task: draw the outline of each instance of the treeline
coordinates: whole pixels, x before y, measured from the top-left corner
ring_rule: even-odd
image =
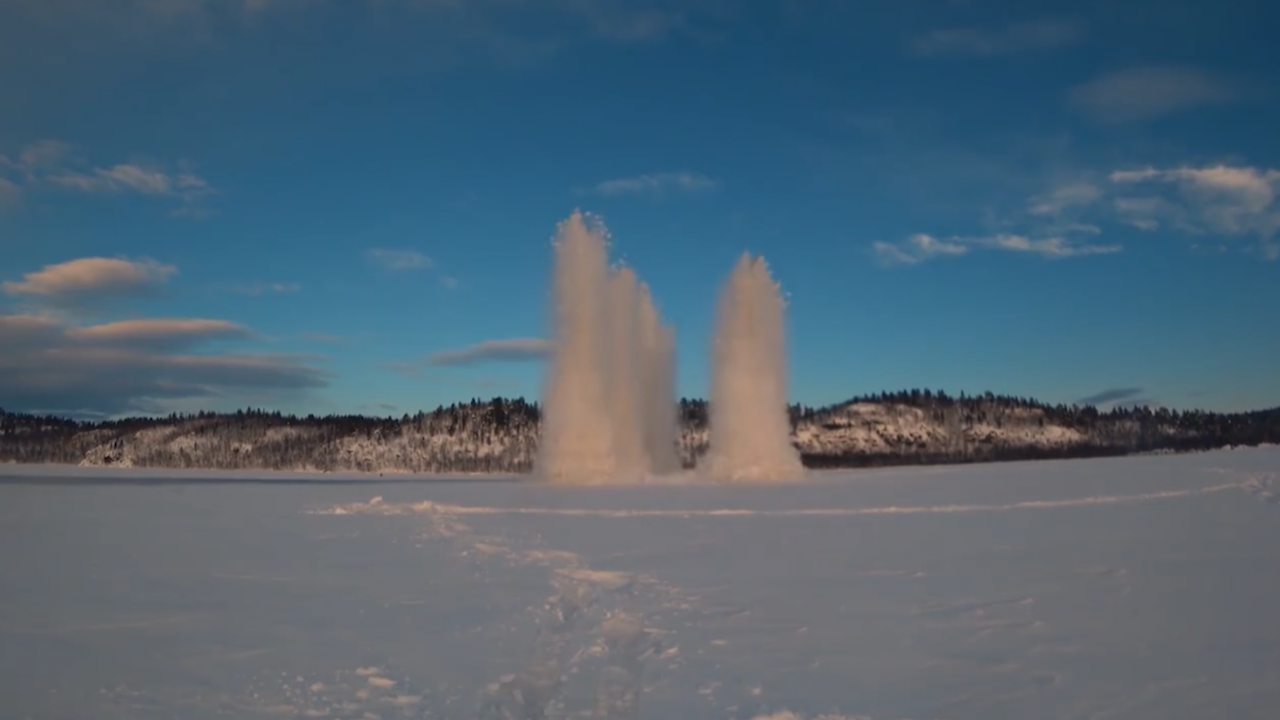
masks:
[[[532,468],[540,414],[536,405],[517,399],[496,398],[489,401],[474,400],[398,418],[355,415],[297,416],[253,408],[225,414],[206,412],[102,421],[77,421],[64,418],[0,412],[0,462],[77,464],[142,467],[339,471],[368,472],[519,472]]]
[[[1280,443],[1280,408],[1242,413],[1221,413],[1140,406],[1119,406],[1103,411],[1092,405],[1047,404],[1028,398],[984,393],[980,395],[952,397],[941,391],[913,390],[856,397],[838,405],[824,408],[793,407],[792,427],[813,426],[829,430],[838,427],[847,408],[863,405],[916,409],[931,426],[942,431],[932,442],[891,448],[883,452],[867,452],[854,448],[804,454],[807,467],[834,467],[1055,459],[1112,456],[1159,451],[1188,452],[1228,447]]]
[[[102,466],[382,472],[527,472],[536,459],[540,407],[521,398],[496,398],[452,405],[398,418],[353,415],[297,416],[256,409],[220,414],[206,412],[100,421],[86,421],[0,411],[0,462],[85,464]],[[951,396],[928,389],[860,396],[822,409],[796,405],[790,408],[793,438],[807,467],[823,468],[1102,456],[1155,451],[1185,451],[1280,442],[1280,408],[1243,414],[1128,407],[1103,411],[1088,405],[1049,405],[1026,398],[991,394]],[[709,445],[709,406],[705,400],[681,399],[678,404],[680,453],[686,466],[692,466]]]

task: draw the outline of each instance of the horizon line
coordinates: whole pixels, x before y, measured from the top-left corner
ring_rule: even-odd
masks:
[[[150,419],[189,418],[210,415],[217,417],[234,416],[240,414],[271,415],[301,419],[348,418],[393,419],[431,414],[454,407],[478,404],[491,404],[495,401],[517,402],[540,408],[542,404],[538,399],[530,400],[521,395],[515,396],[494,395],[484,399],[478,396],[446,404],[438,404],[434,409],[420,408],[415,411],[383,414],[360,412],[331,412],[326,414],[290,412],[249,405],[234,410],[220,411],[204,409],[181,411],[108,415],[86,411],[80,414],[64,411],[9,410],[0,404],[0,415],[24,416],[76,422],[105,423]],[[953,395],[945,391],[928,388],[915,388],[907,390],[885,391],[851,396],[846,399],[822,405],[810,405],[800,402],[788,402],[788,410],[800,408],[820,412],[860,402],[882,403],[895,401],[901,396],[957,402],[981,400],[1014,401],[1038,408],[1095,409],[1104,414],[1120,410],[1144,409],[1155,412],[1163,410],[1173,413],[1201,413],[1215,415],[1243,415],[1280,411],[1280,406],[1228,411],[1219,411],[1193,407],[1180,408],[1146,402],[1126,403],[1121,400],[1111,403],[1058,402],[1052,403],[1029,396],[1003,394],[988,390],[976,393],[961,391]],[[710,404],[707,398],[682,396],[675,400],[674,405],[693,403]],[[1102,405],[1110,405],[1103,411]]]

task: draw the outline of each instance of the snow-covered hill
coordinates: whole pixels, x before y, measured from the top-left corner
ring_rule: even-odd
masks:
[[[905,405],[855,402],[827,411],[821,422],[802,422],[796,434],[797,444],[803,452],[811,454],[836,455],[850,452],[868,454],[891,453],[908,453],[913,450],[926,451],[936,448],[959,449],[968,446],[1002,446],[1059,449],[1087,443],[1090,438],[1078,430],[1047,422],[1043,411],[1031,408],[1013,408],[999,421],[980,420],[970,423],[961,423],[950,417],[935,418],[926,410]]]
[[[263,412],[139,419],[93,424],[10,414],[0,415],[0,461],[70,463],[93,466],[250,469],[385,473],[432,472],[524,472],[532,468],[537,452],[539,408],[522,400],[496,400],[451,406],[399,419],[357,417],[298,418]],[[1280,412],[1227,415],[1140,409],[1099,413],[1095,408],[1051,407],[1020,399],[991,396],[964,398],[903,393],[855,400],[817,410],[793,408],[793,441],[809,466],[828,467],[1084,456],[1256,444],[1280,439]],[[687,467],[708,449],[707,405],[700,401],[681,401],[678,448]]]

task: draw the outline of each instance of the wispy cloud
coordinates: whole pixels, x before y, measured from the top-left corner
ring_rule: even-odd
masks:
[[[1155,231],[1161,227],[1161,222],[1158,218],[1181,218],[1185,214],[1181,208],[1176,205],[1158,197],[1122,197],[1113,199],[1113,205],[1118,216],[1124,223],[1144,231]]]
[[[1107,245],[1076,243],[1062,237],[1053,237],[1038,239],[1032,239],[1025,236],[1013,234],[1002,234],[988,237],[977,238],[972,241],[976,246],[991,249],[1032,254],[1051,259],[1056,259],[1118,253],[1123,249],[1120,245]]]
[[[1023,235],[1009,234],[969,237],[953,236],[943,240],[927,234],[916,234],[898,243],[875,242],[872,250],[881,262],[888,265],[916,265],[935,258],[965,255],[975,250],[993,250],[1037,255],[1047,259],[1060,259],[1119,252],[1122,248],[1118,245],[1102,245],[1074,242],[1060,236],[1035,239]]]
[[[1083,36],[1083,28],[1077,21],[1059,18],[1051,18],[1014,24],[995,29],[974,27],[938,29],[911,39],[907,45],[913,53],[920,56],[997,56],[1060,48],[1079,42]]]
[[[394,361],[385,364],[385,367],[400,375],[412,378],[420,378],[423,374],[424,362]]]
[[[75,190],[86,192],[135,192],[139,195],[155,195],[176,196],[209,191],[209,184],[201,177],[191,173],[170,174],[156,168],[146,168],[141,165],[122,164],[107,168],[93,168],[89,173],[65,172],[44,178],[49,182]]]
[[[186,162],[179,163],[177,171],[170,171],[155,165],[136,163],[120,163],[107,167],[94,167],[77,158],[71,145],[58,140],[42,140],[28,145],[19,152],[16,160],[5,159],[0,165],[19,177],[19,181],[0,179],[18,189],[58,188],[62,190],[96,194],[130,194],[175,199],[182,203],[172,214],[190,217],[202,217],[212,212],[200,204],[201,200],[215,191],[208,181],[194,172]]]
[[[1083,405],[1099,406],[1136,397],[1143,392],[1142,388],[1127,388],[1115,388],[1104,390],[1078,400],[1078,404]]]
[[[652,45],[679,39],[702,40],[723,26],[737,11],[723,0],[360,0],[344,3],[321,0],[21,0],[6,2],[6,20],[19,31],[29,28],[47,35],[52,56],[78,42],[105,51],[125,45],[145,57],[150,50],[214,49],[233,45],[244,36],[272,24],[310,22],[319,11],[345,5],[358,9],[347,17],[352,32],[377,31],[384,51],[408,56],[418,67],[454,68],[479,64],[521,71],[581,47]]]
[[[1164,405],[1157,399],[1144,397],[1142,398],[1135,398],[1117,402],[1112,405],[1112,408],[1117,409],[1146,408],[1154,410],[1161,408]]]
[[[251,296],[260,296],[268,294],[290,294],[300,292],[302,288],[300,283],[284,283],[276,282],[272,283],[262,282],[258,283],[245,284],[232,287],[232,292],[239,294]]]
[[[1161,168],[1146,166],[1122,168],[1106,172],[1081,173],[1028,199],[1021,213],[1015,213],[999,223],[1002,227],[1021,228],[1022,237],[1066,237],[1102,234],[1104,226],[1125,225],[1145,231],[1198,236],[1194,249],[1223,252],[1242,238],[1254,238],[1259,245],[1247,247],[1270,259],[1280,258],[1280,170],[1221,163],[1201,166],[1181,165]]]
[[[371,262],[386,270],[399,271],[431,268],[433,264],[430,258],[415,249],[397,249],[375,248],[368,251],[367,255]]]
[[[1242,98],[1239,86],[1229,80],[1202,69],[1172,66],[1145,66],[1126,69],[1101,76],[1071,90],[1068,97],[1069,103],[1090,118],[1103,123],[1141,122],[1196,108],[1229,104]]]
[[[517,361],[540,360],[545,358],[553,351],[553,342],[544,339],[518,338],[486,341],[465,348],[442,351],[430,355],[427,359],[427,365],[440,367],[449,366],[464,366],[496,361]]]
[[[302,394],[328,385],[328,375],[308,359],[296,356],[208,352],[190,353],[198,345],[216,341],[253,339],[250,329],[228,321],[201,319],[143,319],[79,327],[49,316],[0,314],[0,405],[8,409],[71,414],[113,415],[128,412],[147,412],[169,400],[204,400],[273,391]]]
[[[966,254],[970,249],[969,245],[959,242],[940,240],[928,234],[919,233],[910,236],[906,240],[895,244],[878,241],[873,244],[873,248],[878,258],[886,264],[916,264],[940,256],[952,256]]]
[[[386,413],[389,415],[399,412],[398,406],[388,403],[377,403],[373,404],[363,404],[358,406],[361,411],[372,411]]]
[[[105,346],[162,349],[174,350],[199,343],[217,340],[245,340],[257,337],[246,326],[224,320],[158,318],[129,320],[68,329],[65,334],[69,339],[99,344]]]
[[[22,188],[14,182],[0,176],[0,210],[9,210],[17,207],[22,204]]]
[[[18,165],[27,172],[33,173],[57,168],[72,155],[72,148],[70,144],[62,141],[45,139],[33,142],[24,147],[18,155]]]
[[[97,298],[117,296],[143,296],[153,293],[177,273],[177,268],[150,259],[132,260],[115,258],[89,257],[46,266],[38,271],[26,273],[21,280],[0,282],[0,290],[9,295],[26,297],[53,303],[74,303]]]
[[[1202,167],[1144,168],[1114,171],[1109,178],[1119,196],[1114,199],[1114,208],[1122,221],[1144,230],[1169,228],[1193,234],[1210,234],[1257,237],[1263,255],[1272,260],[1280,258],[1280,245],[1276,237],[1280,230],[1280,170],[1220,165]]]
[[[1059,186],[1045,193],[1034,196],[1028,202],[1027,213],[1036,216],[1059,216],[1069,209],[1086,207],[1097,202],[1102,195],[1102,190],[1096,185],[1090,182],[1075,182]]]
[[[677,33],[686,33],[692,30],[703,6],[714,5],[704,0],[683,0],[674,3],[663,0],[545,0],[535,3],[506,0],[468,0],[462,3],[451,0],[407,0],[406,5],[425,12],[433,24],[451,29],[450,45],[468,42],[484,47],[509,59],[536,59],[556,54],[569,46],[593,41],[626,44],[659,42]],[[535,37],[526,29],[533,24],[545,29]]]
[[[711,190],[718,184],[712,179],[702,174],[685,171],[652,174],[646,174],[630,177],[612,179],[597,184],[594,189],[595,193],[605,196],[614,196],[632,194],[661,194],[669,192],[697,192]]]

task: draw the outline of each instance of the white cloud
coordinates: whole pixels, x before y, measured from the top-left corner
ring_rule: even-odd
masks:
[[[873,244],[874,253],[883,263],[891,265],[914,265],[939,257],[966,255],[974,250],[994,250],[1038,255],[1048,259],[1059,259],[1119,252],[1122,248],[1117,245],[1101,245],[1077,243],[1059,236],[1036,239],[1016,234],[998,234],[985,236],[965,237],[956,236],[942,240],[928,234],[916,234],[899,243],[877,242]]]
[[[434,366],[462,366],[494,361],[514,361],[537,360],[545,358],[552,352],[554,345],[550,340],[528,338],[493,340],[483,342],[464,348],[437,352],[428,357],[427,364]]]
[[[178,197],[199,195],[209,190],[209,185],[205,180],[191,173],[172,175],[158,169],[129,164],[119,164],[108,169],[96,168],[87,173],[77,172],[64,172],[44,178],[49,182],[65,188],[86,192],[130,192],[145,195]]]
[[[1280,170],[1220,163],[1206,166],[1128,167],[1106,172],[1074,172],[1064,181],[1026,199],[1019,208],[1004,216],[989,215],[984,222],[985,234],[947,237],[919,234],[897,242],[876,242],[871,247],[878,261],[890,265],[912,265],[943,256],[965,255],[980,249],[1024,253],[1052,259],[1108,254],[1122,251],[1121,244],[1097,238],[1121,224],[1144,230],[1207,236],[1192,247],[1203,248],[1207,243],[1222,252],[1237,238],[1253,238],[1258,242],[1247,249],[1269,259],[1280,259]]]
[[[1261,209],[1271,204],[1276,196],[1276,186],[1280,181],[1280,171],[1272,169],[1263,171],[1252,167],[1233,167],[1220,164],[1202,168],[1183,167],[1161,170],[1150,168],[1133,171],[1115,171],[1110,176],[1110,181],[1118,183],[1134,183],[1156,180],[1181,183],[1185,189],[1202,194],[1233,198],[1256,209]]]
[[[155,319],[136,319],[68,329],[65,335],[71,340],[86,341],[107,346],[118,346],[164,348],[184,347],[199,342],[218,340],[254,338],[254,334],[245,326],[225,320],[159,318]]]
[[[1186,166],[1163,169],[1145,168],[1115,171],[1109,176],[1118,196],[1114,201],[1115,210],[1123,222],[1145,230],[1154,230],[1165,227],[1193,234],[1215,234],[1231,236],[1254,236],[1259,240],[1261,252],[1271,260],[1280,255],[1275,236],[1280,230],[1280,170],[1249,167],[1237,167],[1220,164],[1198,168]]]
[[[9,410],[112,415],[128,412],[147,412],[159,403],[178,399],[204,400],[266,390],[300,394],[328,385],[328,375],[304,358],[295,356],[231,353],[190,352],[195,346],[215,341],[253,339],[251,330],[229,321],[201,319],[140,319],[80,327],[48,316],[0,314],[0,405]]]
[[[195,173],[184,163],[179,163],[178,172],[170,172],[158,167],[132,163],[120,163],[107,168],[88,166],[76,157],[71,146],[63,141],[43,140],[29,144],[20,151],[16,161],[5,158],[0,167],[9,167],[21,174],[22,185],[28,190],[43,187],[53,187],[77,192],[94,193],[134,194],[181,200],[182,206],[173,214],[191,217],[206,216],[210,212],[198,204],[200,200],[215,191],[206,180]],[[0,177],[1,182],[17,185]]]
[[[1162,173],[1152,168],[1148,168],[1137,170],[1121,170],[1113,171],[1108,177],[1111,182],[1128,183],[1145,181],[1159,177]]]
[[[997,29],[986,29],[974,27],[939,29],[911,39],[909,47],[915,54],[923,56],[963,55],[978,56],[991,56],[1008,55],[1037,50],[1046,50],[1064,47],[1079,42],[1083,35],[1083,29],[1078,22],[1060,18],[1052,18],[1029,22],[1013,24]]]
[[[971,248],[965,244],[954,240],[948,241],[941,241],[928,234],[915,234],[898,244],[892,244],[878,241],[872,246],[876,254],[886,264],[916,264],[940,256],[950,256],[966,254]]]
[[[1032,215],[1045,216],[1058,216],[1068,209],[1090,206],[1102,196],[1102,190],[1090,182],[1077,182],[1057,187],[1047,193],[1035,196],[1029,201],[1027,212]]]
[[[415,249],[397,249],[375,248],[368,251],[368,256],[372,262],[387,270],[398,271],[430,268],[433,264],[430,258]]]
[[[1195,108],[1228,104],[1240,99],[1241,93],[1233,83],[1212,73],[1194,68],[1162,66],[1147,66],[1127,69],[1102,76],[1071,90],[1068,97],[1070,104],[1097,121],[1108,123],[1119,123],[1145,121]]]
[[[697,173],[681,171],[664,173],[648,174],[609,180],[600,183],[593,188],[597,194],[608,196],[649,193],[658,194],[670,191],[687,192],[695,192],[709,190],[716,187],[716,182],[707,176]]]
[[[1122,251],[1122,247],[1118,245],[1097,245],[1073,243],[1062,237],[1052,237],[1040,239],[1032,239],[1022,235],[1012,234],[1001,234],[992,236],[973,239],[973,244],[986,248],[1039,255],[1046,258],[1055,259],[1114,253]]]
[[[1077,222],[1067,224],[1064,228],[1066,232],[1073,233],[1081,233],[1093,235],[1099,235],[1103,232],[1099,226],[1089,223],[1081,223]]]
[[[178,271],[174,266],[162,264],[151,259],[131,260],[115,258],[89,257],[46,266],[41,270],[25,274],[22,280],[1,282],[0,289],[11,296],[23,296],[51,302],[75,302],[107,296],[137,296],[153,292],[168,281]]]

